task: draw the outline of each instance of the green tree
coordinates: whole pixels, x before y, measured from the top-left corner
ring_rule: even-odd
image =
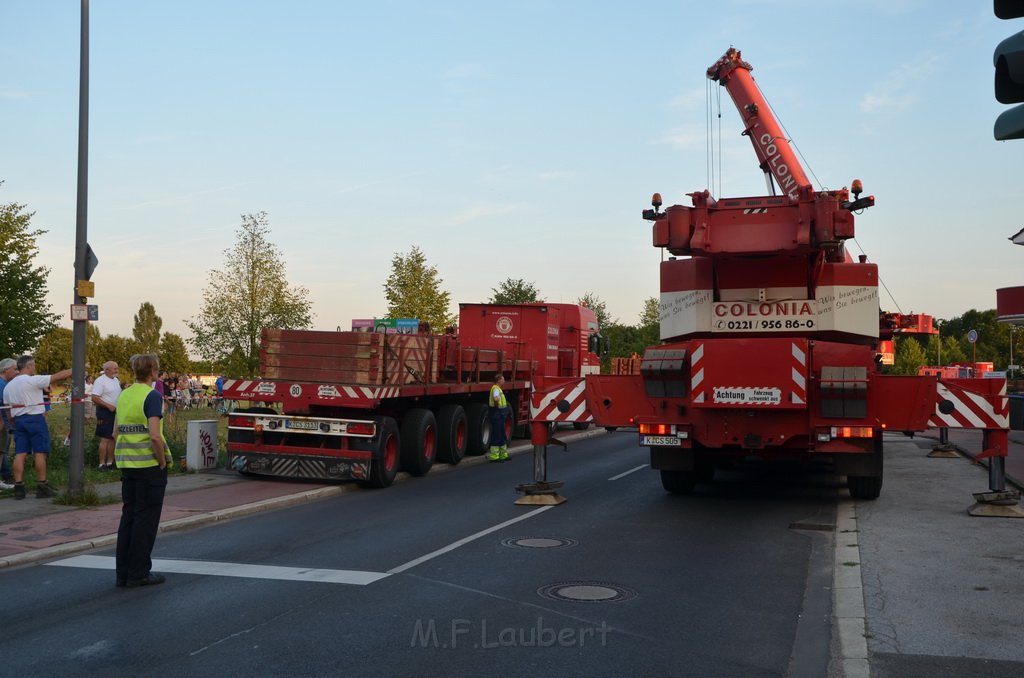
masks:
[[[95,377],[99,374],[102,364],[105,360],[102,354],[102,336],[97,326],[92,323],[86,323],[86,374],[91,374]]]
[[[952,337],[936,335],[929,335],[926,346],[924,347],[925,355],[929,365],[942,366],[960,362],[967,362],[968,358],[957,340]]]
[[[139,353],[158,353],[160,346],[162,320],[156,313],[154,306],[148,301],[141,304],[138,312],[134,317],[133,336]]]
[[[638,326],[639,338],[644,348],[660,343],[660,304],[658,299],[654,297],[650,297],[645,299]],[[635,352],[642,355],[643,351],[642,349]]]
[[[911,337],[899,338],[895,340],[895,360],[891,373],[903,375],[917,375],[919,367],[929,365],[928,361],[922,348],[920,343]]]
[[[975,355],[978,362],[989,361],[996,363],[997,369],[1006,365],[1009,357],[1009,325],[998,323],[996,310],[979,311],[973,308],[959,317],[955,317],[941,323],[941,331],[943,338],[952,337],[960,346],[965,356],[963,362],[970,362]],[[978,332],[978,340],[973,348],[966,336],[972,329]],[[954,361],[947,359],[944,351],[943,362],[947,364]]]
[[[450,293],[442,290],[441,285],[443,281],[438,275],[436,267],[427,265],[425,255],[417,246],[413,246],[407,256],[397,253],[393,256],[391,274],[383,286],[388,304],[387,312],[389,318],[415,318],[428,323],[437,332],[457,322],[456,316],[450,313]]]
[[[606,327],[610,326],[613,322],[618,322],[612,320],[607,310],[605,302],[600,299],[597,295],[591,292],[587,292],[577,299],[578,304],[588,307],[594,312],[598,319],[599,326],[602,330]]]
[[[50,374],[71,367],[72,359],[72,345],[73,337],[72,330],[60,327],[55,327],[40,338],[35,353],[37,374]]]
[[[179,335],[169,332],[165,332],[160,341],[158,354],[161,370],[180,374],[189,371],[190,363],[184,340]]]
[[[102,371],[102,364],[108,361],[115,361],[121,368],[119,375],[120,380],[129,383],[135,382],[129,363],[131,356],[138,352],[137,347],[133,339],[111,334],[103,337],[99,344],[98,353],[100,357],[97,364],[90,364],[90,372],[95,375]]]
[[[508,278],[500,284],[498,288],[492,288],[493,294],[488,303],[497,304],[518,304],[542,301],[539,291],[533,282],[528,282],[521,279],[514,279]]]
[[[25,205],[10,203],[0,205],[0,357],[20,355],[36,346],[41,337],[54,328],[60,316],[52,313],[46,301],[48,268],[32,264],[38,253],[37,239],[46,231],[31,229],[30,224],[33,213],[24,212]]]
[[[303,329],[309,327],[312,320],[311,305],[306,287],[288,285],[285,273],[285,263],[279,250],[268,240],[269,228],[265,212],[241,216],[243,222],[237,232],[237,241],[233,248],[226,250],[224,266],[210,271],[199,314],[185,323],[194,336],[189,341],[204,358],[214,363],[223,363],[233,354],[241,355],[238,377],[255,376],[259,370],[259,340],[263,328]]]

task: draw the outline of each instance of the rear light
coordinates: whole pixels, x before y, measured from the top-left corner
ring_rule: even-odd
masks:
[[[254,425],[254,419],[250,417],[230,416],[227,424],[231,427],[245,427],[252,428]]]
[[[653,424],[641,423],[639,426],[639,433],[643,435],[675,435],[675,426],[671,424]]]
[[[375,425],[372,423],[349,423],[346,428],[347,433],[359,435],[373,435],[375,432]]]
[[[831,427],[831,436],[834,438],[870,438],[874,436],[874,431],[872,427]]]

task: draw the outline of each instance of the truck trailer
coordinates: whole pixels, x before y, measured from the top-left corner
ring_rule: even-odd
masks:
[[[539,384],[573,382],[600,371],[599,352],[602,344],[595,312],[581,305],[540,302],[510,305],[461,303],[458,328],[442,334],[265,329],[261,335],[260,378],[225,380],[224,399],[249,403],[228,415],[228,466],[244,474],[325,480],[354,479],[369,487],[390,486],[400,468],[414,475],[425,475],[436,461],[457,465],[465,456],[485,453],[490,435],[487,400],[490,387],[499,373],[507,379],[504,389],[511,413],[504,422],[508,436],[529,426],[531,401]],[[562,416],[560,420],[588,426],[589,412],[581,409],[575,417]]]

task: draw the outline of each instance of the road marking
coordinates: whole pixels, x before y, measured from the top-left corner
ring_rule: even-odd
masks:
[[[248,578],[344,584],[364,586],[387,577],[388,573],[352,570],[344,570],[288,567],[209,561],[154,559],[152,563],[152,570],[158,572]],[[115,570],[115,558],[107,556],[82,555],[46,564],[56,566],[111,570]]]
[[[553,508],[553,506],[544,506],[527,513],[471,535],[425,555],[386,571],[390,574],[397,574],[451,551],[474,540],[508,526],[527,519]]]
[[[648,467],[648,464],[644,464],[619,474],[608,479],[610,481],[617,480],[633,473],[640,470]]]
[[[152,571],[160,572],[299,581],[360,585],[370,584],[391,575],[403,572],[484,536],[549,510],[554,506],[544,506],[478,532],[382,573],[378,572],[270,566],[208,561],[153,559]],[[106,556],[81,555],[49,563],[46,565],[111,570],[115,570],[115,557]]]

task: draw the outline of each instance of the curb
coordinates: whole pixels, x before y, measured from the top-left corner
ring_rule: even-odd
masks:
[[[342,495],[362,489],[355,483],[339,485],[308,490],[251,503],[197,514],[160,523],[158,533],[171,532],[234,519],[254,514]],[[114,533],[83,540],[56,545],[0,558],[0,570],[34,563],[43,560],[62,557],[88,550],[115,545],[118,536]],[[430,473],[447,472],[459,467],[476,465],[487,462],[486,455],[464,458],[458,465],[443,464],[432,467]],[[607,433],[603,428],[574,431],[568,441],[590,438]],[[509,456],[519,456],[527,452],[532,453],[533,447],[531,441],[522,441],[509,447]],[[395,482],[404,482],[414,476],[401,471],[395,478]]]
[[[869,678],[871,674],[867,644],[866,614],[865,609],[859,544],[857,540],[858,530],[855,500],[841,497],[838,501],[835,534],[835,555],[833,575],[833,617],[835,621],[839,645],[839,658],[841,663],[838,673],[846,678]]]

